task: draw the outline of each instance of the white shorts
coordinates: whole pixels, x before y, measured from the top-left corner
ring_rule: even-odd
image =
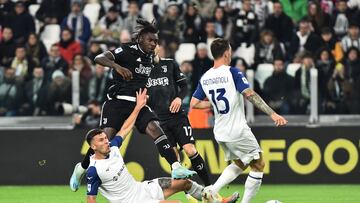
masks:
[[[240,139],[233,142],[225,142],[217,141],[220,146],[221,146],[225,153],[225,161],[235,160],[239,159],[244,163],[242,164],[247,165],[253,160],[257,160],[260,158],[260,154],[262,151],[255,137],[251,131],[250,129],[244,129],[241,136],[240,135]]]
[[[139,203],[158,203],[163,200],[164,200],[164,196],[163,191],[158,182],[158,179],[154,179],[149,181],[144,181],[141,183],[143,192],[140,193],[137,200],[138,200]]]

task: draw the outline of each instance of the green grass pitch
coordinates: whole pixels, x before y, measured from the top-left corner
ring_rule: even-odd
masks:
[[[284,203],[360,203],[360,185],[263,185],[257,195],[254,199],[253,203],[263,203],[268,200],[275,199],[282,201]],[[75,193],[69,190],[68,186],[0,186],[0,202],[3,203],[82,203],[86,202],[85,187],[81,187],[79,191]],[[231,185],[222,189],[221,194],[224,196],[232,194],[235,191],[239,191],[241,195],[243,191],[243,185]],[[185,203],[187,202],[183,193],[179,193],[170,199],[182,200]],[[107,202],[103,197],[98,197],[98,203]]]

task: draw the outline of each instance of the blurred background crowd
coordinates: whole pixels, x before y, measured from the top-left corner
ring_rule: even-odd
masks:
[[[100,107],[106,98],[106,90],[111,82],[111,75],[109,69],[95,64],[93,60],[96,55],[106,50],[115,48],[121,44],[129,42],[136,25],[136,19],[142,17],[150,20],[155,19],[159,30],[159,43],[164,50],[164,57],[174,58],[188,79],[189,95],[184,101],[185,107],[202,74],[212,66],[212,57],[208,47],[215,38],[222,37],[230,40],[233,50],[232,66],[236,67],[245,73],[249,68],[255,71],[255,83],[253,88],[277,111],[282,114],[308,114],[310,93],[310,69],[318,69],[319,114],[360,114],[360,0],[176,0],[141,0],[137,1],[125,0],[0,0],[0,116],[60,115],[59,104],[72,102],[72,73],[75,69],[80,72],[80,104],[90,107],[88,113],[97,118],[100,114]]]

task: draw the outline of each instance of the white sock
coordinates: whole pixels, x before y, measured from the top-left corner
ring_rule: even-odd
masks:
[[[191,188],[187,191],[186,192],[196,199],[201,201],[202,199],[202,192],[204,188],[204,187],[195,182],[190,180],[192,183],[192,184]]]
[[[240,175],[243,171],[243,170],[234,163],[229,164],[224,170],[221,175],[213,185],[211,189],[214,195],[215,194],[219,192],[221,188],[230,183]]]
[[[181,164],[178,162],[174,162],[171,166],[172,169],[175,169],[181,167]]]
[[[256,172],[250,171],[250,172],[245,183],[245,190],[243,196],[242,202],[240,203],[250,203],[252,199],[257,193],[260,187],[262,182],[263,172]]]

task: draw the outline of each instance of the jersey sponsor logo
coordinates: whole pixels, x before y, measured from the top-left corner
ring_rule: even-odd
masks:
[[[162,68],[164,73],[168,72],[167,71],[167,66],[165,65],[160,67]]]
[[[224,83],[228,83],[229,80],[228,77],[215,77],[217,78],[213,78],[207,79],[202,81],[202,85],[208,85],[217,84]]]
[[[153,78],[148,78],[148,83],[147,81],[146,87],[148,88],[156,86],[168,86],[169,84],[169,79],[166,77],[160,77],[162,78],[151,79]]]
[[[135,72],[138,74],[142,74],[148,76],[150,75],[152,67],[147,67],[141,64],[140,65],[140,66],[135,69]]]
[[[123,50],[120,46],[120,48],[115,49],[114,53],[117,54],[123,51]]]

